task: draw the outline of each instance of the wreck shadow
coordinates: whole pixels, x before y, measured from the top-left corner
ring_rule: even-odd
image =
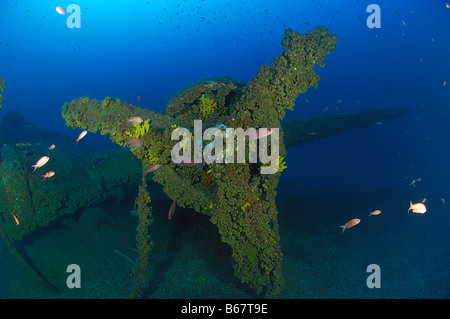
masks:
[[[257,298],[257,295],[235,277],[233,265],[231,248],[220,240],[217,227],[210,222],[208,216],[198,213],[191,209],[185,209],[177,207],[173,219],[167,224],[167,212],[171,203],[169,199],[152,201],[154,214],[154,222],[151,227],[152,239],[155,245],[151,251],[154,252],[161,249],[155,247],[165,241],[164,248],[165,252],[158,256],[153,256],[152,274],[143,295],[144,298],[151,298],[163,288],[172,271],[173,265],[178,262],[176,259],[190,250],[198,252],[197,259],[201,259],[200,264],[204,266],[205,272],[214,277],[215,286],[219,281],[221,286],[230,289],[230,282],[234,293],[244,294],[247,298]],[[196,296],[186,296],[186,298],[215,298],[208,293],[209,289],[214,289],[219,296],[221,292],[220,287],[211,287],[209,279],[207,284],[197,283],[193,277],[192,284],[204,289]],[[189,276],[186,269],[179,269],[180,276]],[[224,299],[231,291],[223,291]],[[177,298],[175,291],[173,298]],[[191,247],[183,247],[187,244]],[[194,262],[190,259],[189,263]],[[155,212],[163,212],[158,214]]]

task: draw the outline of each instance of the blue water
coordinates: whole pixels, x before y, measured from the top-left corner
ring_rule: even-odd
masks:
[[[289,148],[286,160],[288,168],[280,179],[278,201],[280,228],[287,275],[284,298],[450,298],[450,243],[448,239],[450,228],[450,128],[450,11],[444,0],[428,1],[411,0],[385,1],[323,0],[249,1],[175,1],[61,0],[57,2],[1,0],[0,5],[0,74],[7,80],[2,115],[11,110],[21,110],[26,121],[35,122],[38,128],[76,137],[80,131],[66,127],[60,111],[64,103],[85,95],[100,99],[110,95],[137,105],[137,96],[143,96],[139,106],[160,112],[172,95],[189,83],[211,76],[227,76],[247,82],[253,79],[261,64],[268,65],[281,51],[281,41],[286,27],[304,34],[320,24],[338,36],[337,47],[325,60],[326,68],[315,67],[321,78],[317,89],[312,88],[297,98],[295,110],[286,112],[286,116],[326,112],[393,106],[412,106],[412,113],[369,128],[349,132]],[[73,2],[81,7],[81,28],[68,28],[66,15],[56,13],[55,5],[65,8]],[[371,262],[381,266],[382,287],[370,289],[365,286],[366,268]],[[381,28],[371,29],[366,26],[367,5],[377,3],[381,9]],[[419,201],[427,197],[428,212],[424,215],[406,215],[409,201]],[[320,279],[298,275],[305,272],[305,259],[324,268],[316,274]],[[85,142],[98,148],[111,144],[105,136],[92,136]],[[362,223],[340,235],[340,225],[360,215]],[[224,297],[249,297],[247,290],[237,291]],[[0,283],[11,277],[0,268]],[[374,209],[382,209],[382,215],[366,217]],[[409,186],[410,181],[421,178],[416,187]],[[154,297],[180,296],[169,292]]]

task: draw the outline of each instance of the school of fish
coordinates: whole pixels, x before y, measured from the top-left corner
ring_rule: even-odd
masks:
[[[42,156],[35,164],[31,166],[33,169],[32,173],[46,164],[50,160],[49,156]],[[126,142],[128,145],[134,147],[139,147],[143,145],[142,140],[138,139],[132,139]],[[145,175],[154,171],[161,167],[161,163],[156,163],[149,167],[149,169],[145,173]],[[129,120],[126,121],[135,124],[143,122],[142,118],[138,116],[127,119]],[[54,176],[56,172],[51,170],[42,175],[43,181]],[[78,136],[76,140],[75,139],[76,144],[85,137],[88,132],[87,130],[83,130]],[[171,218],[175,210],[175,200],[169,210],[169,221]],[[60,7],[56,7],[56,11],[61,14],[65,14],[64,9]],[[19,220],[15,215],[11,214],[16,225],[19,225]],[[56,148],[55,144],[51,144],[48,148],[49,152],[50,151]],[[138,104],[141,100],[141,96],[138,96]]]
[[[410,200],[410,206],[408,210],[408,216],[411,211],[416,214],[425,214],[427,211],[425,204],[426,198],[422,199],[422,202],[413,204]],[[274,131],[269,128],[261,128],[254,133],[249,139],[259,139],[270,135]],[[361,222],[361,218],[354,218],[340,226],[342,229],[342,233],[347,229],[351,228],[357,225]],[[42,156],[32,167],[34,168],[33,173],[39,168],[45,165],[49,160],[49,156]],[[142,140],[138,139],[132,139],[127,142],[127,144],[134,147],[139,147],[143,145]],[[151,165],[145,173],[145,175],[155,171],[160,168],[162,164],[157,163],[152,165]],[[174,214],[176,206],[176,201],[174,200],[169,210],[168,219],[171,220]],[[135,124],[143,122],[142,118],[138,116],[127,119],[127,122]],[[55,175],[55,171],[48,171],[46,174],[42,175],[43,181]],[[81,132],[76,140],[76,144],[87,135],[87,129]],[[381,214],[381,210],[378,209],[371,212],[368,216],[376,216]],[[421,181],[421,178],[416,178],[408,185],[416,187],[416,183]],[[14,221],[16,225],[20,225],[17,217],[13,215]],[[47,150],[52,150],[56,147],[53,143]],[[142,96],[138,96],[138,104],[140,101]],[[443,197],[441,200],[443,204],[445,204],[445,200]]]
[[[423,198],[421,202],[415,203],[413,204],[411,200],[409,203],[409,208],[407,212],[409,216],[410,212],[411,212],[415,214],[425,214],[427,211],[427,207],[426,209],[425,203],[427,200],[427,198]],[[362,220],[358,218],[354,218],[349,221],[343,225],[339,226],[339,227],[343,228],[342,233],[347,229],[359,224]],[[376,210],[372,211],[368,216],[376,216],[381,214],[381,210]],[[412,181],[408,186],[412,186],[416,187],[416,183],[421,181],[421,178],[417,178]],[[441,201],[444,205],[447,201],[443,198],[441,198]]]

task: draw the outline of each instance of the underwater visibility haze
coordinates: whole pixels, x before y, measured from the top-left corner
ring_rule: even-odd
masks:
[[[450,59],[450,5],[448,1],[270,0],[221,1],[205,0],[154,1],[84,0],[35,1],[1,0],[0,11],[0,299],[33,298],[144,298],[149,299],[240,298],[382,298],[450,298]]]

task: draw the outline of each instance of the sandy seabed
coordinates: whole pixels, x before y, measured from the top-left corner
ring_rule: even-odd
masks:
[[[363,202],[374,197],[373,193],[364,195],[364,191],[349,193],[332,190],[311,189],[298,196],[292,196],[287,188],[278,194],[279,217],[283,256],[283,270],[286,283],[280,298],[450,298],[450,252],[447,233],[450,225],[450,220],[444,205],[433,203],[433,213],[426,215],[406,215],[405,201],[393,202],[399,195],[381,191],[376,195],[378,206],[390,206],[378,216],[368,216],[367,210],[350,207],[339,199],[346,197],[351,202]],[[16,260],[10,256],[4,244],[0,244],[0,276],[2,283],[1,298],[127,298],[131,290],[133,275],[133,262],[137,255],[134,238],[137,218],[129,214],[131,201],[104,203],[103,208],[112,214],[118,223],[115,227],[106,225],[101,236],[91,238],[81,237],[76,227],[55,226],[28,239],[23,243],[25,251],[37,267],[58,289],[56,293],[49,290]],[[254,294],[234,277],[229,247],[221,242],[214,225],[208,222],[208,218],[193,211],[178,208],[172,221],[167,220],[167,211],[171,201],[160,196],[153,201],[154,208],[151,235],[154,242],[148,275],[149,284],[144,296],[148,298],[257,298]],[[66,267],[70,264],[79,264],[81,271],[81,289],[69,289],[66,285],[67,274]],[[370,273],[365,270],[369,264],[379,264],[381,272],[381,288],[369,289],[365,282]],[[344,211],[347,216],[361,216],[362,223],[341,233],[342,217],[331,212]]]

